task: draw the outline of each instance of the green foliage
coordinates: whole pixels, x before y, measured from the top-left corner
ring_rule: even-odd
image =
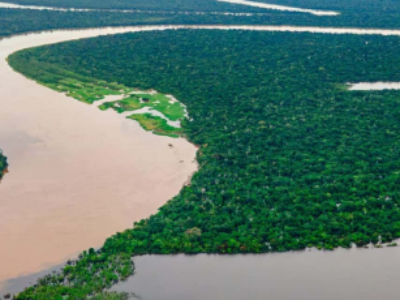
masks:
[[[156,134],[174,137],[178,137],[183,131],[179,128],[169,125],[166,119],[173,121],[177,121],[182,120],[185,116],[185,110],[184,106],[171,96],[158,93],[151,91],[139,91],[127,86],[113,82],[111,83],[86,76],[55,66],[48,62],[45,63],[34,60],[29,62],[29,69],[25,68],[25,59],[18,59],[18,55],[11,55],[8,62],[17,70],[26,70],[25,75],[33,79],[37,79],[38,82],[53,89],[85,103],[92,104],[99,100],[103,99],[107,96],[113,95],[120,96],[123,100],[112,101],[106,102],[99,106],[102,111],[111,108],[120,113],[138,110],[144,108],[149,108],[149,113],[137,113],[126,118],[138,121],[143,128]],[[153,112],[162,114],[164,118],[152,115]]]
[[[76,73],[143,89],[153,88],[165,94],[173,94],[187,106],[190,119],[182,124],[189,141],[200,146],[197,157],[199,170],[177,196],[162,207],[157,214],[139,222],[135,226],[108,239],[99,254],[87,254],[72,267],[67,267],[70,285],[44,283],[19,295],[17,299],[44,299],[50,295],[55,299],[61,295],[88,295],[112,283],[114,278],[131,273],[129,257],[146,253],[168,254],[173,253],[250,253],[297,250],[313,246],[323,250],[350,246],[351,242],[361,246],[371,243],[388,242],[400,236],[400,195],[398,189],[400,182],[400,141],[397,136],[400,129],[400,93],[392,91],[374,92],[350,92],[345,89],[345,82],[374,81],[400,81],[399,39],[390,37],[229,31],[172,31],[129,34],[97,38],[27,50],[15,54],[10,61],[13,67],[26,74],[35,62]],[[123,273],[118,266],[121,262],[126,269]],[[105,268],[103,273],[97,273],[96,268]],[[41,72],[35,79],[40,81]]]
[[[62,271],[47,276],[38,280],[36,285],[28,288],[22,293],[15,298],[18,299],[29,300],[33,299],[42,300],[48,299],[61,300],[67,299],[72,300],[83,300],[93,296],[97,296],[93,299],[116,299],[126,299],[124,294],[103,294],[104,289],[108,288],[133,274],[134,267],[129,255],[123,254],[112,254],[107,252],[90,250],[82,254],[77,261],[69,261]]]
[[[364,27],[387,28],[400,28],[400,2],[396,0],[384,0],[380,1],[374,0],[256,0],[259,2],[264,2],[269,4],[273,4],[296,7],[312,9],[335,11],[340,13],[340,16],[330,17],[324,17],[319,20],[315,20],[314,25],[326,26],[330,24],[334,26],[351,26]]]
[[[169,125],[168,124],[166,120],[160,117],[156,116],[154,116],[148,113],[143,113],[145,114],[134,114],[128,117],[130,119],[138,121],[140,123],[141,127],[147,131],[150,131],[154,133],[159,135],[163,135],[173,137],[179,137],[180,132],[182,131],[178,128],[173,127]]]
[[[341,0],[337,1],[331,0],[257,0],[263,2],[306,8],[333,10],[340,12],[340,16],[322,17],[309,14],[270,10],[218,2],[214,0],[182,0],[168,1],[152,0],[148,1],[138,0],[116,0],[112,1],[104,0],[100,1],[95,0],[9,0],[9,2],[24,4],[31,4],[64,7],[99,8],[109,8],[116,9],[127,8],[144,10],[139,13],[132,14],[126,13],[108,12],[104,10],[100,12],[69,12],[41,11],[10,9],[0,9],[0,36],[31,31],[45,30],[61,28],[82,28],[104,26],[119,26],[145,24],[239,24],[248,25],[253,24],[278,25],[317,26],[379,28],[400,28],[400,2],[395,0],[380,1],[372,0]],[[215,12],[256,13],[250,16],[238,16],[215,14]],[[186,12],[202,12],[205,14],[186,14]]]
[[[210,11],[208,12],[223,11],[233,12],[240,11],[251,12],[260,11],[261,9],[252,7],[248,7],[240,5],[234,5],[213,0],[145,0],[147,1],[139,0],[10,0],[9,3],[13,3],[25,5],[38,5],[55,7],[74,8],[110,9],[133,9],[138,10],[175,11]]]
[[[156,13],[141,13],[137,14],[102,12],[67,12],[27,10],[15,9],[0,9],[0,37],[15,34],[37,31],[59,29],[84,28],[92,27],[119,26],[150,24],[157,24],[174,23],[179,22],[178,15],[174,14]]]
[[[125,293],[118,294],[116,293],[110,293],[106,292],[101,294],[100,294],[93,297],[92,300],[128,300],[129,298],[129,294]]]
[[[148,113],[136,113],[129,116],[127,118],[138,121],[143,129],[150,131],[156,134],[174,137],[178,137],[182,133],[181,129],[168,124],[167,120],[174,121],[182,120],[185,116],[185,108],[178,102],[172,102],[170,98],[165,95],[157,93],[155,94],[151,94],[143,92],[143,94],[133,94],[121,100],[103,103],[99,108],[102,110],[106,110],[111,108],[120,113],[132,111],[132,112],[144,108],[148,108],[150,109]],[[164,117],[152,115],[152,112],[160,112]]]
[[[374,11],[385,13],[389,13],[389,10],[395,12],[400,12],[400,6],[397,0],[393,0],[380,1],[372,0],[308,0],[261,0],[258,2],[264,2],[274,4],[307,8],[315,9],[336,10],[347,13],[354,12],[361,12],[370,13]],[[20,0],[23,1],[30,1],[28,0]]]
[[[277,25],[318,26],[377,28],[400,28],[400,2],[393,0],[384,1],[368,0],[341,0],[337,1],[329,0],[320,1],[316,0],[258,0],[263,2],[307,8],[331,10],[341,12],[340,16],[330,17],[321,17],[309,14],[278,11],[248,7],[243,5],[236,5],[209,0],[178,0],[174,1],[158,0],[145,1],[141,0],[116,0],[112,1],[84,0],[8,0],[13,3],[68,7],[95,8],[110,8],[114,9],[127,8],[133,9],[137,8],[145,10],[137,13],[125,13],[111,12],[103,10],[98,12],[66,12],[11,9],[0,9],[0,37],[18,33],[66,28],[82,28],[106,26],[120,26],[150,24],[196,24]],[[253,12],[256,14],[249,16],[238,16],[215,14],[222,11],[244,13]],[[193,14],[186,14],[187,10]],[[204,14],[196,14],[200,11]]]
[[[132,111],[137,110],[143,108],[149,108],[160,112],[171,121],[177,121],[182,119],[185,115],[185,108],[178,102],[165,95],[157,93],[152,95],[143,91],[143,94],[133,94],[128,97],[118,101],[108,102],[105,103],[100,106],[100,109],[105,110],[111,108],[115,110],[120,113],[128,111]]]
[[[7,159],[3,154],[1,150],[0,151],[0,179],[1,179],[6,171],[8,166]]]

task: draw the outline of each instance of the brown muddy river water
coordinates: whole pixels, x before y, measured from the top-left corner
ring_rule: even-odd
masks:
[[[10,170],[0,185],[0,281],[37,271],[61,262],[86,248],[101,245],[108,236],[132,226],[133,221],[148,217],[168,200],[178,193],[183,184],[196,169],[195,156],[196,148],[185,140],[157,136],[144,131],[135,121],[125,119],[113,112],[102,112],[96,107],[81,103],[40,85],[12,71],[5,59],[11,53],[24,48],[87,36],[96,35],[96,30],[78,32],[62,32],[37,34],[4,39],[0,43],[0,145],[9,158]]]
[[[102,112],[94,105],[83,104],[25,78],[11,70],[5,58],[14,52],[25,48],[104,34],[177,28],[232,29],[323,33],[400,35],[399,30],[334,29],[328,28],[255,26],[149,26],[145,27],[115,28],[58,31],[18,36],[0,40],[0,146],[9,158],[10,170],[0,185],[0,282],[38,272],[56,265],[90,247],[99,247],[108,236],[132,226],[134,221],[147,217],[177,193],[188,178],[196,169],[195,156],[196,148],[185,140],[156,136],[141,129],[138,124],[112,112]],[[184,256],[155,258],[150,256],[136,258],[138,275],[131,279],[142,283],[133,287],[147,299],[173,300],[186,299],[263,299],[270,291],[273,299],[322,299],[329,287],[353,289],[354,294],[337,294],[338,298],[325,297],[324,299],[375,299],[382,295],[387,299],[394,299],[385,289],[395,288],[400,277],[400,249],[395,248],[353,251],[340,250],[330,253],[318,252],[255,256],[238,256],[232,257],[208,256],[188,257]],[[312,297],[301,296],[300,290],[306,295],[312,284],[318,286],[319,293]],[[285,290],[294,292],[284,297],[280,293]],[[179,290],[178,283],[186,286]],[[240,286],[246,295],[239,293]],[[154,289],[158,282],[160,290]],[[157,296],[161,291],[165,297]],[[194,294],[199,289],[204,291]]]

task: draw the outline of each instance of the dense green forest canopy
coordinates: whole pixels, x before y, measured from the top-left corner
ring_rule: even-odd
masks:
[[[256,0],[259,2],[298,7],[313,9],[333,10],[337,10],[344,13],[351,12],[369,12],[378,11],[382,13],[399,12],[400,10],[400,3],[395,0]]]
[[[157,14],[143,13],[134,14],[102,12],[65,12],[12,9],[0,9],[0,37],[15,34],[46,30],[60,29],[83,28],[93,27],[116,26],[141,25],[146,24],[169,24],[197,22],[199,20],[192,16],[182,16],[175,14],[169,14],[161,13]]]
[[[267,11],[263,13],[250,16],[238,16],[208,13],[202,14],[192,14],[168,12],[147,12],[135,13],[99,12],[67,12],[12,9],[0,9],[0,37],[29,32],[58,29],[87,28],[93,27],[116,26],[148,25],[187,24],[236,24],[243,25],[254,24],[277,25],[290,24],[290,20],[298,18],[298,25],[309,25],[319,20],[316,16],[300,14],[301,13],[290,14],[274,11]]]
[[[398,189],[400,182],[400,141],[398,137],[400,126],[400,92],[392,91],[370,92],[351,92],[346,89],[346,82],[375,81],[400,81],[400,39],[395,37],[258,32],[243,31],[178,30],[117,35],[66,43],[26,50],[12,55],[9,60],[13,68],[31,78],[41,81],[51,80],[47,70],[66,70],[143,89],[154,88],[163,93],[174,95],[187,106],[191,121],[183,122],[183,130],[188,140],[200,147],[197,158],[200,167],[190,184],[151,217],[135,224],[134,228],[109,238],[99,253],[91,250],[57,276],[50,276],[39,285],[22,293],[18,299],[45,299],[50,295],[77,295],[84,296],[128,276],[133,269],[129,262],[130,255],[146,253],[238,253],[298,250],[313,246],[325,249],[348,247],[354,242],[359,246],[389,242],[400,236],[400,195]]]
[[[393,1],[385,2],[372,0],[324,1],[315,3],[311,0],[296,1],[284,0],[274,0],[278,4],[309,8],[332,10],[341,12],[340,16],[330,17],[321,17],[309,14],[277,11],[265,9],[257,10],[256,14],[249,16],[237,16],[206,13],[201,15],[193,14],[179,14],[177,10],[165,10],[161,1],[160,5],[151,9],[159,13],[140,13],[94,12],[65,12],[10,9],[0,9],[0,37],[18,33],[45,30],[67,28],[81,28],[107,26],[117,26],[151,24],[202,24],[283,25],[310,26],[337,27],[390,28],[400,28],[400,2]],[[57,0],[29,0],[29,4],[48,5],[56,5],[50,2],[65,3],[69,4],[74,2]],[[225,3],[219,3],[234,8],[233,12],[248,12],[251,8],[241,5],[237,6]],[[110,3],[110,1],[97,1],[87,0],[85,1],[76,1],[83,6],[87,1],[93,5]],[[144,1],[135,2],[124,0],[118,0],[122,2],[141,3],[146,6],[152,2]],[[219,2],[205,0],[205,3],[217,3]],[[193,1],[198,4],[204,2]],[[190,12],[190,7],[185,10]]]
[[[235,12],[239,11],[254,12],[259,12],[263,10],[259,8],[221,2],[214,0],[11,0],[7,3],[12,3],[24,5],[35,5],[68,8],[82,8],[105,9],[131,9],[175,11],[218,11]]]
[[[269,0],[259,0],[260,2],[264,2],[272,4],[284,5],[311,9],[332,10],[342,13],[337,18],[336,22],[344,24],[346,22],[350,25],[356,22],[365,24],[365,26],[378,27],[386,27],[384,23],[391,24],[388,26],[399,28],[400,24],[398,20],[400,16],[400,2],[396,0]]]
[[[282,25],[288,23],[288,17],[301,17],[303,14],[293,14],[289,16],[284,13],[280,13],[273,11],[269,11],[250,16],[239,16],[209,13],[204,14],[171,12],[155,12],[123,13],[102,11],[100,12],[64,12],[43,10],[3,9],[0,8],[0,37],[30,32],[59,29],[68,29],[115,26],[153,25],[184,24],[194,25],[203,24],[239,24],[243,25],[252,24]],[[299,21],[300,25],[310,24],[318,18],[314,16],[308,16],[304,19]]]
[[[27,5],[38,5],[56,7],[63,7],[113,9],[144,9],[167,10],[190,10],[213,11],[261,11],[265,9],[252,7],[242,5],[238,5],[220,2],[216,0],[155,0],[85,0],[9,0],[6,2]],[[345,13],[367,13],[376,12],[385,13],[400,12],[400,3],[395,0],[298,0],[254,0],[257,2],[302,8],[329,10],[336,10]]]

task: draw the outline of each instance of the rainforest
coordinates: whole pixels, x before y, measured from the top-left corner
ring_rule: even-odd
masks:
[[[187,109],[189,118],[183,119],[180,135],[199,147],[197,158],[199,170],[181,192],[150,217],[134,224],[133,228],[109,237],[101,249],[91,249],[82,253],[79,259],[70,261],[61,272],[42,278],[38,283],[18,295],[16,299],[81,299],[103,290],[134,273],[131,256],[144,254],[203,253],[258,253],[302,250],[311,247],[329,250],[339,247],[348,248],[353,243],[360,247],[372,243],[379,247],[400,237],[400,196],[398,190],[400,165],[398,133],[400,113],[399,109],[400,93],[395,91],[360,92],[348,90],[348,82],[383,81],[400,81],[398,69],[400,41],[395,37],[259,32],[232,30],[171,30],[159,32],[125,34],[84,40],[24,50],[9,56],[9,63],[15,70],[53,89],[70,80],[91,78],[143,90],[156,89],[159,93],[174,95]]]
[[[102,0],[98,1],[94,0],[16,0],[8,1],[8,3],[14,3],[24,5],[38,5],[51,7],[72,8],[108,9],[131,9],[146,10],[169,11],[202,11],[213,12],[218,11],[243,12],[256,11],[260,12],[259,8],[248,7],[239,5],[233,5],[213,0],[204,0],[200,1],[192,0],[175,0],[171,1],[161,0],[151,0],[147,1],[137,0]]]
[[[210,0],[202,1],[185,0],[173,1],[130,1],[126,0],[104,1],[87,0],[83,1],[48,0],[8,0],[7,2],[25,5],[38,5],[54,7],[101,9],[98,11],[85,12],[69,11],[64,12],[43,10],[0,9],[0,37],[29,32],[43,30],[98,27],[103,26],[121,26],[151,24],[208,24],[277,25],[318,26],[331,27],[388,28],[392,29],[400,28],[400,2],[391,0],[384,3],[375,0],[361,1],[356,0],[348,1],[287,0],[259,1],[273,4],[316,9],[338,11],[340,15],[328,17],[322,17],[303,13],[276,11],[219,2]],[[122,13],[117,11],[111,11],[106,9],[136,9],[141,11],[133,13]]]
[[[141,297],[134,294],[111,292],[112,288],[139,272],[133,260],[143,255],[202,254],[249,254],[294,252],[301,254],[318,249],[320,253],[335,253],[337,249],[367,248],[373,251],[393,251],[400,234],[400,157],[399,152],[400,90],[354,91],[348,89],[354,82],[400,82],[400,37],[368,35],[268,32],[246,30],[180,29],[112,35],[31,48],[14,53],[6,59],[13,70],[56,92],[67,95],[69,101],[92,107],[99,114],[114,114],[128,120],[162,139],[173,138],[165,148],[176,152],[174,141],[185,139],[198,149],[195,162],[199,169],[184,183],[180,192],[147,218],[132,222],[132,226],[107,238],[103,245],[95,245],[65,263],[19,293],[0,295],[1,299],[36,300],[126,300]],[[84,8],[92,11],[61,11],[0,8],[0,38],[44,30],[89,28],[112,26],[169,25],[253,25],[399,29],[400,25],[400,2],[393,0],[382,1],[370,0],[258,0],[264,3],[339,12],[337,16],[322,17],[306,13],[271,10],[210,0],[143,1],[139,0],[9,0],[5,2],[26,5],[39,5],[60,8]],[[15,139],[4,138],[7,128],[0,128],[0,148],[11,140],[0,154],[0,180],[10,170],[26,146],[18,132]],[[42,195],[53,205],[59,203],[43,190]],[[31,116],[3,113],[4,118],[19,118]],[[2,198],[0,211],[6,212],[7,199]],[[0,184],[0,191],[9,181],[9,173]],[[46,143],[31,136],[31,144]],[[1,101],[14,101],[8,94]],[[43,107],[50,114],[62,113]],[[101,160],[113,161],[113,157],[103,156]],[[112,196],[107,201],[119,203]],[[3,221],[11,217],[4,213]]]

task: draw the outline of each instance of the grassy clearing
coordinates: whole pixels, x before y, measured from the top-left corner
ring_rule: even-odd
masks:
[[[143,108],[148,107],[152,110],[160,112],[170,121],[177,121],[183,119],[186,114],[186,108],[180,103],[172,98],[160,93],[142,91],[114,82],[109,82],[76,73],[47,62],[34,62],[31,68],[26,69],[23,60],[18,59],[19,55],[23,55],[23,52],[17,52],[8,58],[9,62],[16,71],[25,70],[24,74],[29,78],[33,78],[41,84],[84,103],[91,104],[103,99],[107,96],[114,95],[120,95],[126,99],[104,103],[98,108],[105,110],[111,108],[120,113],[128,111],[134,111]],[[166,135],[173,137],[177,137],[181,130],[168,124],[168,122],[159,117],[152,116],[148,113],[144,114],[137,114],[129,119],[137,120],[145,130],[151,131],[156,134]]]
[[[130,95],[130,97],[125,99],[112,102],[107,102],[101,105],[99,109],[105,110],[111,108],[115,110],[120,113],[127,111],[132,111],[140,109],[145,107],[149,107],[153,110],[159,111],[164,115],[171,121],[177,121],[182,119],[185,115],[185,110],[184,106],[180,103],[172,100],[163,94],[144,94],[136,94]]]
[[[103,111],[111,108],[120,113],[128,111],[134,111],[148,106],[152,110],[160,112],[171,121],[178,121],[185,117],[185,109],[182,104],[170,98],[163,94],[157,93],[139,93],[136,90],[117,83],[109,83],[102,81],[88,80],[84,81],[73,78],[60,79],[57,83],[46,84],[53,89],[62,92],[71,97],[85,103],[92,104],[108,95],[122,95],[120,96],[130,95],[122,100],[106,102],[98,107]],[[149,113],[137,114],[128,118],[138,121],[143,128],[156,134],[174,137],[178,137],[181,130],[168,124],[167,120],[154,116]]]
[[[84,81],[78,80],[74,78],[66,78],[58,81],[57,83],[47,84],[46,85],[53,89],[64,93],[68,96],[80,101],[91,104],[98,100],[100,100],[109,95],[122,95],[130,93],[133,89],[124,86],[116,83],[108,83],[104,81]]]
[[[56,83],[46,84],[46,85],[57,91],[62,92],[71,97],[85,103],[92,104],[108,95],[119,95],[128,97],[122,100],[106,102],[98,107],[102,110],[113,109],[119,113],[130,111],[134,111],[143,108],[148,107],[156,111],[160,112],[171,121],[178,121],[185,117],[185,107],[180,103],[163,94],[147,92],[139,93],[135,89],[116,83],[108,83],[104,81],[89,80],[85,80],[74,78],[63,78]],[[178,137],[181,130],[168,124],[167,120],[157,116],[153,116],[149,113],[134,115],[128,118],[138,121],[143,128],[156,134],[174,137]]]
[[[172,137],[177,138],[178,138],[182,131],[180,128],[176,128],[169,125],[166,120],[160,117],[154,116],[148,113],[143,113],[145,114],[138,114],[132,115],[126,118],[132,119],[138,121],[142,128],[155,134]]]

